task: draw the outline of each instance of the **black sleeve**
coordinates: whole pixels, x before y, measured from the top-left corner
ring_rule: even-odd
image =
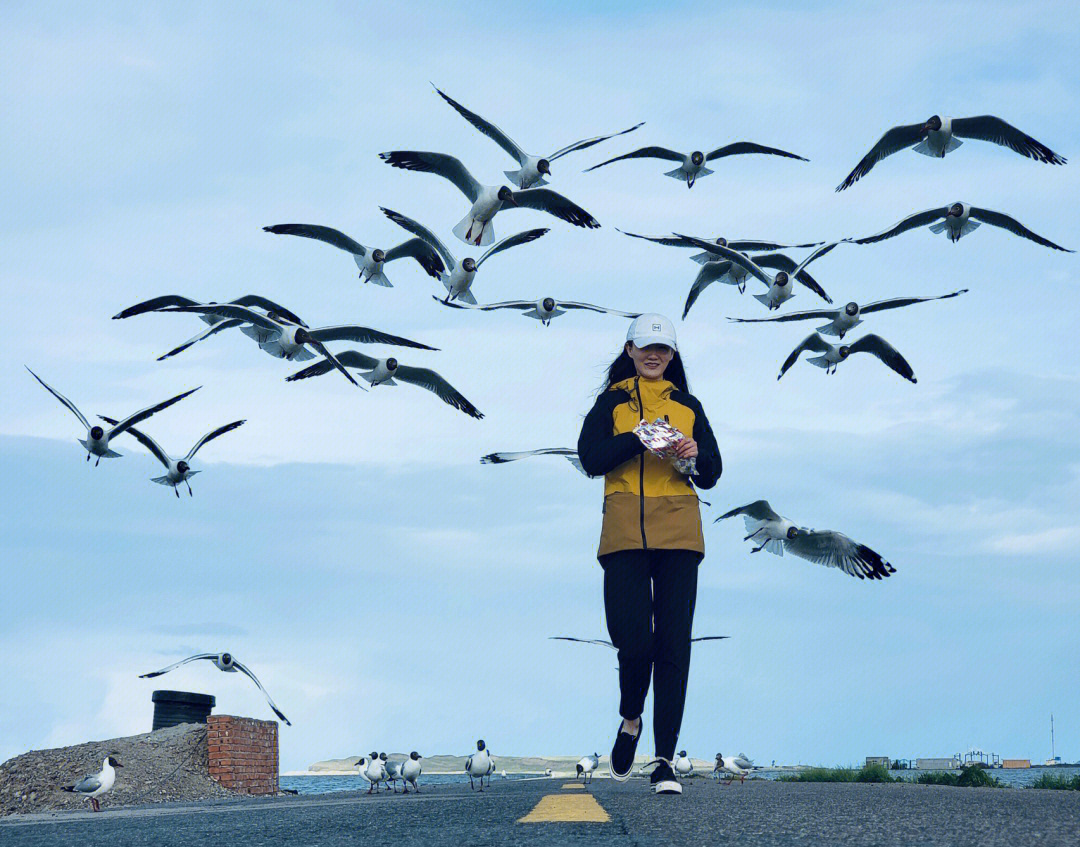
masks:
[[[697,442],[699,451],[696,460],[697,473],[690,478],[698,488],[707,490],[714,487],[722,472],[722,461],[716,440],[700,402],[694,396],[679,392],[678,401],[692,409],[696,415],[692,437]]]
[[[603,476],[631,459],[645,452],[645,447],[633,432],[612,435],[614,407],[627,398],[624,391],[603,391],[585,419],[578,442],[578,453],[582,466],[588,475],[595,477]]]

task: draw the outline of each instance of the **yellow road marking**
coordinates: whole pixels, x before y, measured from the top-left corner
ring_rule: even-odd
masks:
[[[525,816],[517,821],[521,823],[564,822],[608,822],[611,818],[591,794],[576,794],[562,795],[550,794],[542,797],[535,807]]]
[[[568,789],[583,789],[584,785],[582,783],[578,783],[567,783],[562,785],[561,788],[565,790]]]

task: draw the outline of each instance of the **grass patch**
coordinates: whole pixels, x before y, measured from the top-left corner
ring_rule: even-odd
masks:
[[[975,766],[964,767],[959,771],[930,772],[911,778],[893,776],[883,765],[870,765],[858,769],[841,767],[829,768],[809,768],[796,774],[781,776],[778,781],[793,782],[893,783],[913,782],[920,784],[962,787],[1004,787],[1002,783],[982,768]],[[1053,784],[1048,783],[1038,787],[1055,788],[1080,788],[1080,775],[1072,780],[1047,775],[1039,779],[1058,780]]]
[[[870,765],[859,769],[839,767],[831,768],[810,768],[793,775],[787,775],[780,777],[780,781],[793,782],[828,782],[891,783],[904,781],[899,778],[893,777],[883,765]]]
[[[1002,783],[996,778],[992,776],[984,769],[977,766],[963,767],[959,772],[932,772],[919,775],[914,781],[919,784],[956,786],[957,787],[1003,787]]]
[[[1040,789],[1069,790],[1080,790],[1080,773],[1071,777],[1061,776],[1056,774],[1042,773],[1030,787]]]

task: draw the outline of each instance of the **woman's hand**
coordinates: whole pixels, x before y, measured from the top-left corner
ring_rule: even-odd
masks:
[[[675,454],[680,459],[689,459],[698,456],[698,445],[696,441],[691,438],[687,437],[675,445]]]

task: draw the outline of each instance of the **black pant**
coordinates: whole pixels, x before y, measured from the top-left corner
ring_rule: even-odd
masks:
[[[631,720],[642,715],[651,675],[655,677],[653,725],[657,757],[673,758],[683,715],[691,650],[691,636],[696,597],[698,565],[702,558],[700,553],[684,550],[624,550],[598,557],[604,571],[604,601],[609,635],[618,652],[621,695],[620,715]]]

